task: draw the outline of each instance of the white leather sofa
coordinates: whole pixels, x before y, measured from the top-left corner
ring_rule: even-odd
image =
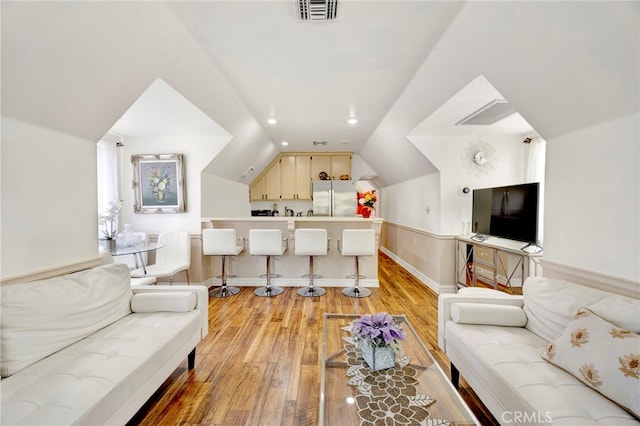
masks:
[[[69,275],[2,287],[0,382],[1,404],[0,423],[4,425],[68,425],[73,424],[96,425],[108,424],[121,425],[128,421],[178,366],[188,357],[188,369],[194,367],[196,345],[208,334],[208,293],[204,286],[145,286],[132,289],[127,265],[109,264]]]
[[[566,281],[536,277],[527,279],[523,287],[523,296],[512,296],[501,293],[467,292],[439,296],[438,325],[439,345],[451,362],[452,380],[456,388],[459,375],[470,385],[500,424],[604,425],[638,425],[640,409],[640,385],[638,360],[640,352],[640,300],[598,290]]]

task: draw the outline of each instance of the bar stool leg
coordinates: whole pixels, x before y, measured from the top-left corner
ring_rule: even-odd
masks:
[[[240,289],[237,287],[231,286],[227,286],[226,262],[226,255],[222,255],[222,273],[221,277],[222,279],[222,283],[221,287],[214,288],[209,292],[210,296],[218,298],[223,298],[235,295],[239,293]]]
[[[255,295],[263,297],[268,297],[275,296],[280,294],[284,291],[281,287],[275,286],[271,286],[271,277],[270,264],[271,256],[267,254],[266,259],[266,286],[258,288],[254,292]]]
[[[372,293],[369,289],[365,288],[359,288],[359,281],[360,277],[359,272],[359,263],[358,256],[355,256],[355,286],[350,288],[346,288],[341,292],[345,295],[349,297],[359,298],[366,297],[370,296]]]
[[[309,256],[310,260],[309,265],[309,285],[306,287],[300,288],[297,292],[298,295],[308,297],[321,296],[325,294],[326,290],[323,288],[314,286],[314,279],[316,276],[313,269],[313,256]]]

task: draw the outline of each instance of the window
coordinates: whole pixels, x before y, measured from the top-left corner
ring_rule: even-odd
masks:
[[[98,186],[97,190],[98,200],[98,214],[103,216],[109,207],[110,203],[117,203],[120,198],[119,194],[118,169],[118,146],[119,142],[110,141],[102,139],[97,144],[97,180]]]

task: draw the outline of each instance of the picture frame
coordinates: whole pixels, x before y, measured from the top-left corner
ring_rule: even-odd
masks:
[[[181,213],[186,212],[183,158],[183,154],[138,154],[130,156],[133,168],[134,213]]]

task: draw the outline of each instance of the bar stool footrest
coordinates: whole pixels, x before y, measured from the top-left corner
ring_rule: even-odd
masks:
[[[280,275],[278,274],[270,274],[270,278],[280,278]],[[258,277],[263,278],[267,278],[267,274],[262,274]]]
[[[322,276],[318,274],[304,274],[306,275],[302,275],[301,278],[310,278],[317,279],[322,278]]]
[[[231,274],[226,274],[226,278],[237,278],[237,275]],[[223,275],[217,275],[216,278],[218,279],[222,279],[223,277]]]
[[[356,278],[355,274],[352,274],[347,276],[344,278],[350,279],[354,279]],[[364,279],[367,277],[364,275],[360,275],[359,274],[358,279]]]

